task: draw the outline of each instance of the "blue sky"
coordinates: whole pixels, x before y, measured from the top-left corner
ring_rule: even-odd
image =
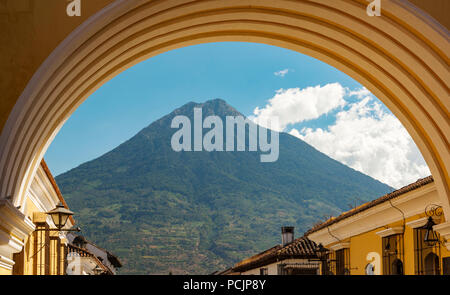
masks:
[[[320,92],[325,85],[337,83],[339,89],[346,89],[345,104],[336,105],[330,110],[312,119],[298,121],[294,117],[284,131],[293,133],[304,140],[308,138],[320,150],[321,143],[314,132],[320,130],[327,131],[336,121],[340,112],[349,111],[361,98],[349,95],[350,91],[360,90],[362,86],[350,77],[330,66],[306,55],[273,46],[259,44],[235,42],[225,42],[192,46],[171,51],[149,59],[123,72],[105,84],[85,101],[73,114],[62,128],[47,151],[45,158],[53,174],[57,175],[77,166],[84,162],[98,157],[127,140],[152,122],[190,101],[201,102],[215,98],[222,98],[245,115],[254,115],[255,108],[271,111],[278,108],[284,99],[314,100],[315,91],[301,91],[314,86]],[[290,97],[280,89],[298,89]],[[383,114],[393,115],[380,103]],[[278,94],[278,100],[273,100],[274,106],[268,101]],[[371,95],[371,103],[375,104],[379,101]]]

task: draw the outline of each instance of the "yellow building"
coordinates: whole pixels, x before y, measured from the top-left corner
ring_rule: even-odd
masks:
[[[53,209],[61,202],[65,208],[68,208],[45,162],[42,161],[23,202],[20,206],[15,207],[9,198],[0,201],[0,274],[19,274],[53,275],[65,273],[65,257],[67,253],[65,236],[58,231],[48,231],[44,229],[56,229],[49,215],[45,213]],[[70,216],[66,224],[65,228],[70,228],[75,224],[74,219]]]
[[[433,178],[429,176],[341,214],[315,226],[306,232],[303,237],[297,239],[290,243],[276,246],[261,253],[241,261],[231,268],[213,274],[220,275],[253,274],[313,274],[309,270],[316,269],[317,273],[329,275],[390,275],[397,274],[416,275],[439,274],[450,275],[450,241],[447,240],[450,233],[444,230],[446,222]],[[296,266],[297,271],[283,271],[281,266]],[[286,257],[286,253],[295,254]],[[294,247],[297,251],[291,252]]]
[[[69,236],[67,230],[74,226],[75,220],[69,215],[62,232],[58,230],[48,212],[60,206],[63,210],[69,209],[56,183],[45,162],[42,161],[26,194],[25,198],[20,206],[14,206],[10,198],[0,200],[0,275],[59,275],[68,274],[68,262],[71,270],[80,270],[72,274],[115,274],[115,267],[121,265],[117,258],[105,250],[101,251],[93,246],[89,249],[79,247],[72,243],[73,237]],[[116,258],[107,260],[105,256],[104,263],[98,259],[101,255]],[[109,260],[114,260],[114,265],[109,265]]]
[[[437,233],[445,222],[437,191],[432,177],[429,176],[370,202],[364,204],[340,215],[315,226],[304,234],[311,240],[324,246],[328,251],[322,274],[349,274],[353,275],[376,274],[388,275],[393,274],[419,275],[426,274],[450,274],[450,243]],[[431,241],[434,236],[440,241]]]

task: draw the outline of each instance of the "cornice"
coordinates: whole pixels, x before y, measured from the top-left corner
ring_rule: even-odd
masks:
[[[15,263],[11,260],[14,253],[19,253],[22,249],[30,234],[35,230],[35,226],[32,221],[16,208],[9,199],[1,199],[0,202],[0,266],[7,269],[11,269],[14,264]]]
[[[412,228],[418,228],[423,226],[427,223],[428,219],[428,217],[424,217],[416,220],[411,221],[406,223],[405,225]],[[441,219],[437,217],[432,217],[435,223],[436,223]]]
[[[35,230],[35,226],[31,220],[16,208],[14,206],[9,200],[3,199],[0,202],[0,226],[13,236],[22,241],[26,241],[30,234]]]
[[[43,168],[39,166],[39,168],[36,172],[32,182],[29,188],[27,193],[27,197],[43,212],[49,211],[53,209],[59,201],[59,198],[52,184]],[[23,203],[26,199],[25,197]]]
[[[397,234],[402,234],[404,231],[403,227],[392,227],[394,228],[390,228],[386,229],[376,232],[377,235],[381,237],[386,237]]]
[[[3,231],[0,231],[0,256],[3,256],[12,258],[12,253],[17,253],[21,251],[23,246],[24,246],[24,243],[18,239]]]
[[[350,242],[342,242],[335,244],[329,247],[331,250],[335,251],[347,248],[350,248]]]

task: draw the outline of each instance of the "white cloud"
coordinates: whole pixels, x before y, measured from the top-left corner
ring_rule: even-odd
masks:
[[[381,103],[365,88],[353,89],[344,88],[338,83],[321,86],[302,88],[279,89],[263,108],[255,108],[254,113],[250,118],[260,125],[279,131],[284,131],[305,141],[327,155],[359,171],[394,187],[398,188],[413,182],[422,177],[429,176],[430,172],[419,150],[406,130],[395,116],[384,110]],[[288,125],[314,120],[325,114],[329,114],[332,110],[337,111],[335,123],[325,127],[312,129],[307,127],[300,131]],[[265,122],[275,121],[272,119],[278,119],[279,126],[268,126]],[[348,98],[357,97],[357,102]]]
[[[289,72],[289,69],[285,69],[283,70],[281,70],[273,73],[275,74],[273,75],[283,77]]]
[[[294,128],[290,130],[289,133],[290,134],[298,138],[302,138],[302,134],[296,129]]]
[[[271,129],[282,131],[290,124],[295,124],[301,122],[318,118],[323,115],[328,113],[333,110],[346,104],[344,97],[346,90],[338,83],[334,83],[323,86],[308,87],[303,89],[297,88],[283,89],[277,90],[275,96],[269,100],[267,105],[261,109],[257,107],[254,111],[254,115],[249,117],[265,127],[269,127],[262,122],[272,121],[277,117],[279,124],[278,129],[271,125]]]
[[[336,122],[325,129],[319,128],[314,129],[304,128],[300,131],[292,128],[289,133],[305,141],[327,155],[357,170],[396,188],[406,185],[430,174],[430,172],[417,147],[408,133],[396,117],[382,109],[381,104],[364,91],[348,92],[348,95],[356,95],[362,99],[349,105],[348,109],[340,111],[336,116]]]
[[[356,96],[360,99],[364,98],[371,95],[370,91],[364,87],[360,88],[362,89],[352,90],[351,89],[348,93],[348,96]]]

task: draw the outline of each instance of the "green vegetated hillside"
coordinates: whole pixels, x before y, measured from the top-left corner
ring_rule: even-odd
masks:
[[[193,107],[202,107],[204,117],[214,114],[223,118],[228,115],[235,116],[241,114],[222,100],[216,99],[200,104],[191,102],[149,125],[129,140],[102,156],[56,177],[57,182],[71,209],[76,212],[76,220],[86,238],[116,254],[125,263],[119,274],[206,274],[229,267],[240,260],[280,243],[280,226],[294,225],[297,237],[326,215],[335,215],[355,204],[373,199],[392,190],[392,188],[368,176],[358,172],[330,158],[299,139],[285,133],[280,133],[279,160],[271,163],[260,163],[260,152],[174,152],[169,144],[176,129],[169,128],[174,115],[184,115],[193,118]]]

